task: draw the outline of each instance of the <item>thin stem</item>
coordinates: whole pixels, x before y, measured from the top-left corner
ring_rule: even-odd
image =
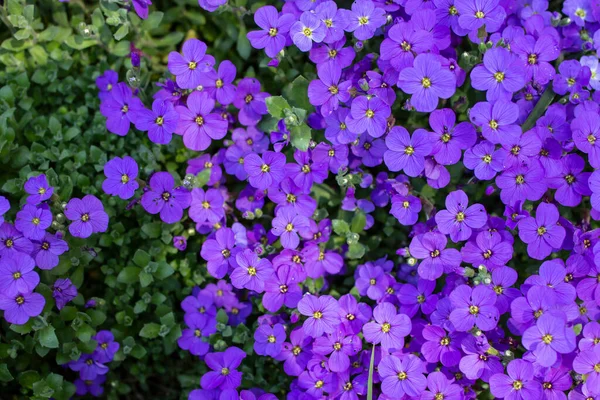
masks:
[[[556,95],[553,91],[552,87],[552,83],[549,83],[546,89],[539,100],[534,108],[522,126],[522,131],[525,132],[529,131],[535,124],[538,119],[542,116],[553,101]]]

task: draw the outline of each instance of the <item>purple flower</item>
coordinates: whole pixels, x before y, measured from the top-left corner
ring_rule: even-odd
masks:
[[[374,35],[376,30],[385,24],[386,20],[385,10],[376,6],[371,0],[359,0],[352,3],[351,10],[346,10],[343,16],[343,18],[345,25],[345,31],[354,33],[355,38],[362,41],[372,38]]]
[[[159,144],[167,144],[171,141],[172,135],[175,131],[178,125],[179,113],[175,111],[173,103],[159,99],[155,99],[152,105],[152,111],[142,107],[134,112],[134,122],[137,129],[143,131],[147,131],[149,139],[154,143]]]
[[[460,345],[463,334],[456,332],[452,332],[448,333],[441,327],[433,325],[428,325],[423,328],[422,333],[423,337],[426,341],[421,345],[421,352],[426,360],[431,363],[441,362],[444,366],[449,367],[458,365],[461,359]]]
[[[583,196],[588,196],[592,194],[588,186],[588,182],[591,172],[583,172],[585,165],[584,159],[580,156],[576,154],[568,154],[561,159],[561,163],[562,169],[558,176],[552,177],[548,179],[548,184],[550,188],[556,189],[555,198],[559,203],[565,206],[572,207],[579,205]]]
[[[426,377],[423,374],[425,371],[422,361],[415,356],[411,354],[405,355],[400,359],[394,355],[390,355],[383,357],[378,366],[378,373],[382,380],[381,387],[382,392],[390,398],[399,399],[405,396],[421,396],[427,385]]]
[[[329,354],[329,359],[327,363],[329,369],[333,372],[341,373],[349,369],[350,365],[350,357],[356,355],[362,348],[362,342],[358,335],[347,335],[343,329],[338,329],[333,333],[323,336],[317,338],[313,344],[313,353],[324,356]]]
[[[508,376],[501,373],[493,375],[490,379],[490,390],[495,397],[500,398],[505,398],[511,400],[535,400],[541,398],[542,394],[542,387],[540,383],[534,379],[534,373],[533,366],[528,361],[518,359],[510,362],[507,367]]]
[[[27,204],[16,214],[15,227],[27,238],[33,240],[38,240],[44,237],[46,228],[49,228],[52,222],[52,212],[45,206],[38,207],[31,204]]]
[[[263,190],[268,188],[274,183],[276,184],[282,181],[285,176],[284,168],[286,159],[284,154],[274,152],[270,151],[266,151],[262,156],[254,153],[248,154],[244,160],[244,168],[249,177],[249,181],[252,186],[258,189]]]
[[[239,289],[245,288],[260,293],[264,291],[264,286],[266,281],[270,280],[274,272],[271,262],[267,259],[260,259],[255,253],[248,249],[247,249],[238,253],[235,258],[237,265],[231,274],[231,282],[233,286]]]
[[[432,112],[429,118],[429,123],[434,132],[432,136],[436,138],[431,152],[437,162],[443,165],[451,165],[457,163],[461,157],[461,150],[465,150],[470,148],[475,144],[477,137],[474,127],[469,122],[462,122],[455,126],[456,122],[455,112],[450,109],[443,109]]]
[[[93,380],[83,380],[79,378],[74,381],[74,384],[76,388],[76,394],[79,396],[84,396],[89,393],[93,396],[98,397],[102,396],[104,392],[103,384],[106,379],[106,375],[99,375]]]
[[[480,329],[484,331],[489,331],[496,327],[499,317],[498,309],[495,307],[496,295],[489,287],[483,286],[479,286],[472,288],[466,285],[462,285],[454,289],[450,295],[450,299],[454,308],[450,315],[450,320],[458,331],[467,332],[475,325]]]
[[[16,296],[20,293],[29,293],[33,291],[40,281],[39,275],[34,270],[35,264],[32,258],[26,255],[22,255],[14,258],[8,257],[4,257],[0,259],[0,293],[10,297]]]
[[[174,236],[173,239],[173,246],[180,251],[184,251],[187,247],[187,239],[183,236]]]
[[[92,354],[81,354],[80,358],[76,361],[71,361],[68,366],[74,371],[79,372],[80,378],[85,381],[93,381],[99,376],[108,374],[109,368],[99,362],[95,360]]]
[[[352,85],[351,81],[345,81],[340,83],[341,74],[342,72],[340,67],[332,63],[325,63],[318,68],[318,75],[319,79],[311,81],[308,88],[308,94],[310,103],[315,106],[321,106],[321,115],[328,116],[339,107],[339,102],[346,103],[350,98],[350,94],[349,89]]]
[[[356,277],[355,284],[361,296],[367,296],[373,300],[378,300],[384,296],[386,287],[386,276],[381,266],[372,263],[368,263],[358,267],[356,271]]]
[[[462,341],[461,348],[466,355],[461,358],[459,365],[460,371],[464,373],[467,378],[475,380],[480,379],[485,382],[489,382],[491,376],[497,373],[502,373],[504,369],[498,357],[488,354],[490,347],[488,340],[484,335],[477,336],[471,335],[466,335]]]
[[[124,158],[115,157],[107,162],[104,167],[104,173],[107,179],[103,182],[102,187],[105,193],[114,196],[118,196],[122,199],[128,199],[132,197],[139,186],[138,182],[136,180],[138,173],[138,166],[134,159],[128,156],[122,157]]]
[[[422,208],[421,200],[414,196],[408,196],[394,195],[391,200],[392,205],[390,212],[402,225],[411,226],[415,224],[418,220],[419,213]]]
[[[199,6],[203,9],[212,12],[216,11],[219,7],[227,2],[226,0],[198,0]]]
[[[566,60],[559,64],[559,74],[554,77],[552,90],[557,94],[564,95],[579,89],[579,88],[588,86],[591,75],[590,67],[582,66],[578,60]]]
[[[454,94],[456,86],[456,79],[453,73],[448,70],[442,68],[441,64],[437,56],[430,54],[419,54],[414,61],[413,67],[403,69],[400,73],[398,80],[398,87],[407,93],[412,95],[410,102],[413,107],[418,111],[425,112],[431,112],[438,106],[439,98],[446,99],[450,98]]]
[[[505,154],[502,150],[496,150],[494,145],[486,140],[484,140],[471,148],[467,149],[464,154],[464,166],[469,169],[473,170],[476,177],[481,180],[488,180],[494,178],[497,172],[503,171]]]
[[[264,356],[277,357],[281,352],[286,338],[286,334],[283,325],[279,324],[272,326],[267,324],[263,324],[258,327],[254,333],[254,349],[256,354]]]
[[[349,130],[357,135],[366,131],[371,136],[377,138],[382,136],[385,132],[387,128],[387,120],[391,113],[391,108],[382,100],[376,97],[369,98],[366,96],[360,96],[355,98],[352,102],[350,114],[346,118],[345,122]]]
[[[297,232],[300,230],[307,229],[309,225],[308,220],[305,216],[296,214],[294,210],[290,208],[282,208],[277,213],[275,218],[273,219],[271,233],[276,236],[280,237],[282,247],[286,249],[294,249],[298,247],[299,243],[299,237]]]
[[[230,347],[223,352],[207,354],[205,358],[206,365],[212,370],[203,375],[200,382],[203,389],[211,390],[219,388],[220,390],[235,389],[241,384],[242,377],[242,373],[236,370],[246,356],[246,353],[237,347]]]
[[[202,74],[211,70],[215,62],[214,58],[206,53],[207,47],[205,43],[195,38],[190,38],[183,44],[182,51],[183,55],[177,52],[170,52],[168,58],[168,68],[171,73],[176,76],[176,81],[179,87],[186,89],[195,89],[200,83]]]
[[[0,223],[1,225],[4,221],[4,215],[10,208],[10,204],[8,200],[3,196],[0,196]]]
[[[235,98],[233,102],[234,106],[240,110],[238,116],[240,124],[247,126],[253,126],[259,123],[262,117],[262,116],[268,113],[265,101],[266,98],[271,96],[265,92],[260,92],[260,82],[253,78],[244,78],[239,82]]]
[[[440,399],[451,400],[459,400],[463,398],[462,395],[463,391],[460,385],[452,383],[454,380],[447,379],[443,372],[436,371],[431,373],[427,377],[427,386],[429,390],[424,392],[421,396],[421,400],[436,400]]]
[[[299,376],[305,369],[312,355],[311,349],[312,337],[305,335],[303,328],[297,328],[290,333],[290,342],[283,343],[283,348],[279,358],[280,360],[284,360],[284,370],[287,375],[294,376]]]
[[[200,253],[201,257],[207,261],[207,268],[209,273],[215,278],[220,279],[226,275],[233,259],[231,258],[235,244],[235,239],[234,232],[229,228],[220,228],[215,234],[214,239],[209,239],[204,242]]]
[[[438,229],[445,234],[449,234],[451,239],[455,242],[463,241],[469,238],[472,233],[472,229],[478,229],[484,226],[487,221],[487,214],[485,208],[480,204],[475,204],[468,207],[468,197],[461,189],[450,193],[445,199],[446,210],[439,211],[435,216],[435,220],[438,225]]]
[[[25,192],[29,194],[27,201],[30,204],[36,205],[46,200],[50,199],[55,189],[49,185],[45,174],[42,174],[35,177],[31,177],[25,182],[24,187]]]
[[[583,328],[583,338],[581,338],[578,344],[578,349],[584,352],[592,351],[596,348],[599,348],[600,342],[600,324],[599,322],[593,321],[586,324]]]
[[[247,34],[247,37],[253,47],[259,49],[265,49],[265,53],[271,58],[276,57],[279,52],[285,47],[286,41],[286,36],[295,20],[293,14],[283,14],[279,16],[276,8],[272,6],[264,6],[257,9],[254,15],[254,19],[256,23],[263,30],[257,31],[252,31]]]
[[[376,306],[373,312],[373,317],[375,321],[367,323],[363,326],[363,334],[367,342],[375,344],[381,343],[382,348],[390,352],[404,348],[404,338],[410,333],[412,326],[410,318],[404,314],[397,314],[396,308],[392,303],[384,302]]]
[[[486,32],[495,32],[500,28],[506,18],[506,13],[503,7],[499,4],[500,0],[485,0],[481,1],[469,0],[455,0],[455,7],[459,14],[458,22],[462,28],[473,31],[485,26]]]
[[[543,196],[547,189],[544,177],[545,173],[539,162],[533,162],[528,165],[522,165],[514,167],[504,171],[501,175],[496,178],[496,184],[501,190],[500,197],[503,203],[510,205],[514,205],[518,202],[523,202],[526,200],[537,201]]]
[[[58,265],[59,261],[59,256],[69,250],[67,242],[52,234],[46,233],[44,237],[38,242],[34,242],[33,250],[31,255],[35,260],[36,265],[41,269],[46,270],[52,269]]]
[[[314,42],[318,43],[322,42],[326,34],[326,30],[325,26],[317,16],[310,12],[304,12],[300,17],[300,19],[293,24],[290,29],[290,35],[295,45],[303,52],[309,51],[312,47]]]
[[[445,235],[434,232],[427,232],[427,233],[413,237],[409,248],[411,256],[422,260],[418,267],[418,272],[420,277],[427,280],[435,280],[441,276],[444,272],[452,272],[461,265],[461,256],[458,250],[454,249],[446,249],[447,240]]]
[[[202,188],[194,188],[191,193],[191,197],[190,208],[188,214],[193,221],[200,224],[207,222],[212,224],[220,221],[225,215],[223,207],[224,203],[224,199],[221,193],[218,189],[207,189],[206,193]]]
[[[181,335],[178,339],[177,343],[180,348],[189,351],[192,355],[199,356],[203,356],[209,352],[210,345],[206,339],[217,331],[216,327],[217,321],[213,318],[208,318],[201,314],[197,313],[189,313],[184,315],[184,321],[188,328],[183,330]]]
[[[423,53],[431,49],[433,45],[433,37],[431,33],[425,30],[415,28],[412,24],[406,23],[397,23],[392,26],[388,32],[388,37],[383,40],[381,44],[380,51],[382,60],[389,60],[390,64],[395,70],[400,71],[413,65],[415,54]]]
[[[106,70],[103,75],[96,78],[95,83],[99,90],[98,95],[102,103],[102,101],[106,98],[110,96],[110,93],[113,88],[118,82],[118,73],[112,70]]]
[[[315,211],[317,206],[316,201],[304,190],[297,186],[291,178],[285,178],[279,185],[279,187],[273,186],[269,187],[268,192],[268,196],[270,200],[277,204],[275,211],[276,215],[280,209],[289,208],[299,215],[302,215],[306,217],[311,217]],[[321,172],[324,169],[320,166]]]
[[[315,10],[315,14],[322,22],[325,27],[326,35],[322,42],[329,43],[333,43],[345,37],[344,36],[345,21],[343,17],[344,10],[338,8],[334,1],[325,1],[317,6]]]
[[[227,121],[223,119],[221,115],[212,112],[216,103],[207,92],[194,92],[188,96],[187,103],[187,107],[177,106],[176,111],[179,115],[179,121],[177,126],[176,133],[183,136],[184,145],[191,150],[202,151],[207,149],[210,145],[212,140],[220,140],[226,135],[228,125]]]
[[[88,238],[92,233],[103,232],[107,231],[109,219],[108,215],[105,211],[101,201],[96,197],[92,195],[87,195],[81,199],[73,198],[68,202],[64,212],[66,217],[72,221],[69,227],[69,232],[74,236],[80,238]]]
[[[525,81],[525,71],[521,61],[508,51],[502,47],[496,47],[486,51],[483,58],[483,63],[475,67],[471,73],[472,86],[477,90],[486,91],[486,97],[488,101],[493,102],[501,99],[510,100],[513,94],[523,88]]]
[[[572,328],[566,326],[566,321],[558,315],[546,314],[537,319],[536,324],[524,332],[522,342],[525,348],[533,352],[537,363],[544,367],[549,367],[555,364],[557,360],[557,353],[566,354],[572,352],[576,346],[576,342],[575,335]]]
[[[144,19],[148,18],[149,6],[153,4],[151,0],[132,0],[133,6],[136,13],[140,18]]]
[[[103,116],[107,117],[106,126],[109,131],[120,136],[125,136],[128,132],[130,128],[130,123],[134,121],[134,117],[137,111],[144,107],[140,99],[134,96],[129,86],[124,82],[119,83],[111,90],[110,95],[105,98],[100,105],[100,110]]]
[[[44,297],[40,294],[32,292],[27,293],[19,293],[10,297],[0,292],[0,310],[4,310],[4,319],[10,323],[20,325],[25,324],[30,318],[38,316],[43,310],[45,303]]]
[[[217,71],[212,70],[201,76],[201,84],[205,92],[207,93],[217,100],[220,104],[225,105],[232,103],[235,97],[236,88],[233,82],[236,76],[236,67],[230,60],[225,60],[220,63]]]
[[[475,241],[471,240],[467,242],[461,251],[463,261],[470,263],[477,269],[481,264],[491,270],[505,265],[512,258],[513,250],[511,243],[504,241],[501,235],[497,232],[484,232],[477,233]]]
[[[431,153],[432,145],[431,134],[423,129],[417,129],[411,137],[406,129],[400,126],[393,127],[386,138],[386,145],[388,149],[384,155],[384,160],[387,167],[392,171],[398,171],[403,170],[408,176],[415,177],[419,175],[423,171],[425,163],[424,158]]]
[[[352,294],[346,294],[341,296],[338,302],[339,306],[339,315],[341,318],[343,327],[349,333],[359,334],[364,324],[371,319],[372,313],[371,309],[366,303],[359,303]]]
[[[316,64],[330,63],[342,69],[351,65],[356,53],[352,47],[344,47],[346,40],[345,35],[341,39],[335,42],[327,44],[322,44],[312,48],[309,55],[310,60]]]
[[[573,140],[577,149],[588,155],[588,162],[595,168],[600,168],[600,117],[597,112],[591,112],[587,111],[581,113],[571,121],[571,129],[573,133]]]
[[[297,274],[294,269],[287,265],[282,265],[277,268],[275,275],[265,283],[265,294],[263,295],[262,302],[265,308],[269,311],[275,313],[284,305],[289,308],[296,308],[298,303],[302,297],[302,291],[298,285],[299,281]]]
[[[53,288],[53,295],[57,308],[60,310],[69,302],[77,296],[77,288],[73,284],[70,279],[57,279],[54,283]]]
[[[150,179],[150,189],[144,193],[141,199],[141,203],[144,209],[151,214],[156,214],[160,213],[161,220],[170,224],[180,221],[183,216],[183,210],[189,206],[191,201],[191,196],[189,191],[181,187],[174,188],[174,179],[169,172],[156,172]]]
[[[518,139],[521,134],[521,128],[513,123],[518,119],[518,106],[514,103],[504,100],[500,100],[494,103],[484,102],[477,103],[470,111],[469,116],[471,121],[477,126],[481,127],[484,138],[495,144],[501,144],[502,140],[507,141],[507,137],[514,139]]]
[[[293,182],[306,193],[310,193],[313,183],[322,183],[327,177],[328,171],[324,164],[323,166],[311,161],[310,153],[298,150],[294,151],[294,159],[297,163],[290,163],[286,164],[285,169],[286,175],[293,179]]]
[[[558,224],[559,214],[558,209],[554,205],[546,203],[540,203],[537,208],[535,218],[531,217],[524,218],[518,223],[519,231],[519,236],[523,242],[528,244],[527,249],[528,255],[533,258],[538,260],[542,260],[552,253],[553,249],[560,249],[566,235],[565,228]]]
[[[31,254],[33,247],[32,242],[26,238],[10,223],[4,222],[0,227],[0,257],[12,256],[16,257],[20,256],[20,253]]]
[[[331,296],[326,295],[316,296],[309,294],[305,294],[298,304],[298,311],[303,315],[308,317],[303,324],[303,328],[306,334],[314,338],[320,337],[324,333],[332,333],[340,323],[340,318],[338,314],[338,305],[336,300]]]
[[[591,351],[583,351],[578,354],[573,361],[573,370],[580,374],[586,374],[585,386],[592,392],[596,391],[600,384],[600,362],[600,348],[596,348]]]
[[[556,41],[552,35],[548,34],[543,34],[537,39],[530,35],[517,36],[511,44],[511,50],[519,56],[525,66],[526,77],[526,81],[532,80],[539,84],[545,84],[552,80],[555,74],[555,68],[549,63],[559,57],[560,49]]]
[[[93,354],[95,360],[101,363],[106,363],[112,361],[116,353],[120,347],[119,343],[115,341],[113,334],[109,331],[103,330],[97,333],[93,338],[98,344]]]

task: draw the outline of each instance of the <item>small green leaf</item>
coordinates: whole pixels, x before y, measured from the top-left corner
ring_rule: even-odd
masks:
[[[133,258],[133,262],[140,267],[144,267],[148,265],[151,259],[149,254],[146,251],[138,249],[135,254]]]
[[[251,50],[251,46],[249,41],[247,38],[247,32],[245,26],[241,25],[236,45],[236,49],[239,55],[245,60],[250,56]]]
[[[353,217],[352,219],[351,226],[351,231],[355,233],[359,233],[363,231],[366,225],[366,214],[362,211],[357,211]]]
[[[307,110],[312,109],[312,105],[311,105],[307,95],[308,91],[308,87],[309,83],[306,78],[302,76],[298,76],[292,83],[288,88],[286,97],[290,102],[291,105],[301,109]]]
[[[114,36],[115,40],[119,41],[127,36],[129,32],[129,26],[130,25],[126,24],[124,25],[123,25],[115,32],[113,36]]]
[[[143,326],[139,333],[139,336],[144,338],[151,339],[158,337],[160,330],[161,326],[159,324],[155,323],[148,323]]]
[[[344,236],[349,232],[350,228],[347,222],[343,220],[338,219],[334,219],[332,222],[332,226],[335,233],[340,236]]]
[[[373,344],[370,360],[368,376],[367,389],[367,400],[373,400],[373,374],[374,370],[375,354],[375,350],[376,346],[374,345]]]
[[[0,364],[0,382],[8,382],[13,380],[14,379],[12,375],[8,369],[7,364]]]
[[[137,267],[125,267],[119,274],[117,277],[117,281],[121,283],[129,284],[133,283],[137,281],[140,274],[141,269]]]
[[[305,122],[303,125],[291,127],[289,128],[291,136],[291,144],[296,148],[302,151],[308,150],[311,138],[311,130]]]
[[[275,118],[280,119],[284,117],[284,110],[292,108],[287,101],[287,100],[280,96],[271,96],[265,100],[266,104],[269,114]]]
[[[150,14],[146,20],[142,23],[142,29],[143,31],[147,31],[155,28],[158,27],[163,18],[164,15],[165,14],[159,11],[156,11],[151,13]]]
[[[39,331],[38,332],[38,338],[39,342],[43,347],[50,348],[59,348],[59,342],[55,332],[55,328],[52,326],[47,326]]]
[[[219,309],[218,313],[217,314],[217,322],[224,324],[227,324],[228,322],[228,318],[229,318],[225,311],[223,309]]]

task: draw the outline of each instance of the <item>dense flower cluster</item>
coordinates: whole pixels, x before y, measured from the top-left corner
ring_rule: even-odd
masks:
[[[172,245],[183,253],[192,239],[201,242],[199,254],[210,280],[182,301],[184,330],[176,343],[208,367],[189,399],[277,399],[243,378],[242,366],[247,356],[266,357],[291,379],[284,391],[289,399],[358,399],[369,398],[472,399],[488,390],[496,399],[600,399],[600,232],[595,221],[600,220],[600,84],[597,52],[600,48],[600,5],[588,0],[566,0],[559,11],[551,11],[547,0],[356,0],[346,8],[332,0],[293,0],[259,7],[252,16],[257,27],[246,34],[251,46],[265,53],[270,69],[284,68],[288,54],[303,54],[315,66],[313,79],[301,88],[308,111],[276,94],[266,92],[255,76],[240,76],[232,60],[216,60],[205,43],[195,37],[184,41],[181,51],[168,54],[168,78],[159,84],[151,103],[110,69],[96,80],[107,131],[125,137],[135,128],[158,146],[180,141],[198,156],[187,161],[184,180],[172,169],[143,174],[134,155],[110,158],[104,167],[103,193],[125,200],[168,224],[183,223]],[[70,235],[84,239],[107,230],[109,219],[100,200],[91,194],[59,204],[44,174],[30,178],[23,187],[29,195],[13,221],[0,224],[0,307],[7,322],[20,325],[41,314],[46,302],[35,290],[40,280],[37,271],[55,268],[68,247],[62,236],[66,217]],[[78,373],[77,394],[102,395],[108,367],[120,347],[110,331],[96,334],[97,348],[67,366]],[[370,257],[366,237],[391,234],[374,217],[383,213],[406,235],[389,238],[397,251],[382,258]],[[218,345],[214,337],[245,323],[253,330],[251,345]],[[78,294],[70,280],[57,279],[52,290],[58,310]],[[320,196],[328,181],[340,187],[339,203]],[[209,12],[232,7],[221,0],[199,0],[200,7]],[[133,8],[142,19],[148,16],[149,0],[132,0]],[[429,193],[447,191],[443,207],[437,210]],[[535,268],[526,270],[513,259],[525,253]],[[0,221],[11,206],[0,196]],[[353,287],[349,293],[337,289],[341,281]]]
[[[258,125],[274,105],[254,77],[236,78],[236,67],[226,59],[218,63],[197,38],[186,41],[180,53],[170,53],[168,67],[175,79],[162,84],[149,111],[112,70],[98,80],[108,130],[125,136],[131,123],[157,144],[170,143],[173,134],[183,136],[183,145],[194,151],[214,150],[188,161],[187,178],[179,188],[170,172],[154,172],[140,199],[145,210],[170,224],[182,220],[185,208],[197,231],[207,236],[200,253],[216,282],[197,290],[182,302],[186,326],[178,346],[203,359],[212,371],[204,375],[192,399],[237,398],[242,376],[236,369],[247,354],[236,347],[213,353],[208,339],[217,332],[217,310],[225,310],[231,327],[245,322],[253,312],[253,297],[260,300],[252,352],[279,361],[287,375],[295,377],[287,398],[363,398],[371,375],[379,398],[474,399],[478,380],[486,382],[496,398],[526,399],[600,396],[600,302],[598,231],[590,229],[589,219],[572,222],[561,216],[561,207],[575,207],[590,197],[592,218],[600,217],[600,175],[591,169],[600,167],[597,61],[594,51],[597,10],[589,1],[566,1],[562,15],[548,11],[548,2],[450,0],[377,2],[358,0],[345,10],[333,1],[287,1],[280,12],[272,5],[260,7],[253,16],[259,29],[248,33],[250,43],[271,58],[270,66],[277,66],[290,45],[308,53],[318,75],[308,86],[308,100],[317,109],[307,120],[314,133],[308,148],[289,149],[299,114],[291,109],[269,135]],[[410,242],[398,250],[399,264],[388,258],[365,262],[351,270],[345,263],[357,232],[376,229],[371,214],[382,207],[410,230]],[[336,173],[346,192],[340,209],[365,217],[357,231],[349,232],[321,212],[311,192]],[[111,159],[105,168],[107,193],[130,199],[136,190],[137,164],[130,157]],[[478,181],[491,184],[485,193],[504,202],[504,215],[490,214],[460,187]],[[433,189],[451,188],[443,210],[432,209],[410,182],[422,176]],[[540,261],[538,274],[520,277],[509,265],[520,240],[530,258]],[[469,107],[468,120],[460,120],[445,100],[458,96],[461,88],[480,91],[479,101]],[[429,127],[414,129],[398,125],[392,114],[399,106],[406,111],[429,112]],[[336,276],[354,275],[355,288],[351,294],[327,294]],[[482,56],[462,62],[457,49],[470,41]],[[463,164],[470,182],[452,180],[451,166]],[[377,41],[380,54],[360,54],[367,41]],[[333,246],[332,230],[347,236],[347,246]],[[243,220],[257,219],[270,212],[269,224],[243,225]],[[241,398],[270,398],[257,389],[240,393]],[[193,185],[194,175],[207,174],[206,189]],[[180,251],[186,248],[186,234],[173,242]],[[235,180],[246,183],[240,191],[224,184]],[[219,5],[200,2],[201,7],[211,12]],[[321,280],[320,290],[309,289]]]

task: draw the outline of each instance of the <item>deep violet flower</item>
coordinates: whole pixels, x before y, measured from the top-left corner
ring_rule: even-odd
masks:
[[[532,351],[536,358],[536,362],[544,367],[549,367],[555,364],[558,353],[565,354],[572,352],[576,346],[576,342],[575,335],[572,329],[566,326],[566,321],[561,316],[546,314],[539,317],[535,325],[526,330],[523,334],[523,344],[525,348]]]
[[[315,338],[319,337],[324,333],[332,333],[340,322],[340,318],[337,312],[337,302],[333,297],[325,295],[316,297],[318,296],[307,294],[298,302],[298,311],[303,315],[309,317],[304,321],[303,328],[306,334]]]
[[[101,186],[104,192],[113,196],[118,196],[122,199],[128,199],[132,197],[139,186],[139,185],[136,179],[138,175],[138,166],[134,159],[128,156],[122,157],[124,158],[115,157],[107,162],[104,167],[104,172],[106,179]]]
[[[249,177],[250,184],[256,188],[263,190],[269,188],[272,184],[281,182],[285,176],[284,168],[286,159],[284,154],[268,151],[261,156],[252,152],[244,158],[244,168]]]
[[[214,58],[206,53],[207,47],[205,43],[195,38],[191,38],[186,41],[182,48],[182,54],[175,52],[169,53],[168,67],[170,72],[175,75],[178,86],[184,89],[194,89],[199,85],[202,74],[211,70],[215,62]]]
[[[187,99],[187,107],[177,106],[175,109],[179,116],[179,121],[177,126],[176,133],[183,136],[184,145],[189,149],[199,151],[206,150],[210,145],[213,140],[220,140],[226,135],[228,124],[219,114],[213,112],[215,102],[207,92],[193,92]]]
[[[231,274],[231,281],[233,286],[239,289],[245,288],[260,293],[264,291],[265,282],[271,279],[274,272],[271,262],[267,259],[257,257],[259,256],[250,250],[247,249],[237,253],[235,257],[237,266]]]
[[[417,129],[411,137],[407,130],[403,127],[397,126],[392,129],[386,138],[386,145],[388,149],[384,155],[384,160],[387,167],[392,171],[398,171],[402,170],[409,176],[416,177],[423,171],[425,163],[424,158],[431,153],[432,145],[431,134],[423,129]]]
[[[382,100],[376,97],[369,98],[366,96],[359,96],[352,101],[350,113],[346,118],[345,122],[349,130],[357,135],[366,131],[371,136],[377,138],[382,136],[385,132],[387,128],[387,120],[391,113],[391,108]]]
[[[521,61],[507,50],[501,47],[496,47],[486,51],[483,58],[483,63],[475,67],[471,73],[472,87],[478,90],[486,91],[486,97],[488,101],[496,101],[500,99],[510,100],[512,94],[522,89],[525,84],[525,70]]]
[[[378,28],[385,24],[386,21],[385,12],[382,8],[376,7],[372,1],[368,0],[353,1],[351,9],[346,11],[343,18],[346,25],[344,29],[348,32],[353,32],[357,40],[365,40],[370,39]]]
[[[339,107],[339,102],[346,103],[350,98],[350,94],[349,89],[352,83],[351,81],[346,81],[340,82],[342,70],[337,65],[330,63],[325,63],[317,69],[319,79],[311,81],[308,88],[308,95],[310,103],[315,106],[321,106],[321,115],[328,116]]]
[[[534,379],[534,371],[532,365],[528,361],[517,359],[510,362],[507,367],[508,376],[501,373],[493,375],[490,379],[490,389],[493,395],[499,398],[506,398],[512,400],[532,400],[539,399],[542,394],[542,387],[540,383]]]
[[[181,187],[174,188],[175,182],[173,176],[168,172],[156,172],[150,179],[150,190],[144,193],[141,199],[141,203],[145,210],[151,214],[160,214],[161,219],[166,223],[174,223],[180,220],[183,216],[183,210],[190,206],[191,198],[190,192],[186,189]]]
[[[468,332],[475,325],[480,329],[484,331],[489,331],[496,327],[498,321],[499,315],[498,309],[495,307],[496,297],[493,290],[485,286],[479,286],[472,288],[466,285],[461,285],[452,291],[450,295],[450,300],[455,308],[450,315],[450,320],[454,325],[458,331]]]
[[[528,244],[527,249],[528,255],[535,259],[541,260],[545,258],[555,249],[559,249],[564,241],[566,234],[565,228],[558,224],[559,214],[558,209],[554,205],[546,203],[540,203],[537,209],[535,218],[529,217],[523,219],[518,223],[519,231],[519,236],[523,242]]]
[[[422,361],[414,355],[410,354],[400,359],[394,355],[390,355],[383,357],[378,366],[378,373],[382,380],[382,384],[381,388],[383,393],[390,398],[402,399],[405,395],[410,396],[420,396],[424,391],[427,385],[426,377],[423,374],[425,371]]]
[[[427,233],[413,237],[409,248],[411,256],[422,260],[418,267],[419,276],[424,279],[430,280],[434,280],[438,278],[445,272],[453,272],[456,268],[460,266],[461,258],[459,251],[455,249],[446,249],[447,240],[445,235],[434,232],[427,232]]]
[[[33,292],[27,293],[19,293],[10,297],[0,292],[0,310],[4,310],[4,318],[7,322],[19,325],[25,324],[30,318],[37,316],[42,312],[45,304],[45,299],[41,294]]]
[[[33,240],[39,240],[44,237],[46,231],[50,226],[52,222],[52,212],[45,206],[37,207],[31,204],[27,204],[16,214],[15,227],[27,238]]]
[[[456,125],[456,114],[450,109],[443,109],[432,112],[429,118],[429,123],[434,132],[432,135],[436,138],[431,152],[437,162],[443,165],[452,165],[459,161],[461,157],[461,150],[465,150],[471,148],[475,143],[477,139],[475,128],[469,122],[462,122]]]
[[[301,51],[306,52],[312,48],[313,42],[318,43],[322,42],[325,37],[326,33],[325,25],[317,16],[310,12],[304,12],[300,17],[300,19],[293,24],[290,29],[290,35],[294,43]]]
[[[69,231],[74,237],[85,238],[89,237],[92,233],[103,232],[107,231],[109,219],[108,215],[105,211],[101,201],[96,197],[92,195],[87,195],[81,199],[73,198],[68,202],[64,212],[66,217],[72,221],[69,227]]]
[[[272,326],[267,324],[263,324],[258,327],[254,333],[254,350],[259,355],[274,357],[277,357],[281,351],[286,338],[286,334],[283,325],[279,324]]]
[[[49,185],[45,173],[37,176],[29,178],[24,184],[24,188],[25,192],[29,194],[27,202],[31,204],[38,204],[49,199],[54,192],[54,188]]]
[[[180,348],[189,351],[192,355],[199,356],[203,356],[209,352],[210,345],[206,339],[212,334],[216,333],[216,319],[210,318],[206,318],[202,315],[198,313],[189,313],[184,315],[184,321],[188,328],[183,329],[181,337],[179,337],[177,341]]]
[[[54,283],[52,288],[53,292],[53,296],[57,307],[60,310],[65,307],[66,304],[72,300],[77,296],[77,289],[70,279],[57,279]]]
[[[404,314],[397,314],[396,308],[392,303],[384,302],[375,307],[373,311],[373,317],[375,321],[367,323],[363,326],[363,334],[367,342],[375,344],[381,343],[382,348],[391,352],[402,349],[404,345],[404,338],[410,333],[412,326],[410,318]]]
[[[449,234],[451,239],[455,242],[466,240],[470,237],[473,229],[481,228],[487,221],[487,214],[484,207],[480,204],[476,204],[468,206],[468,198],[465,192],[458,190],[449,194],[446,199],[446,210],[439,211],[435,216],[435,220],[438,225],[438,229],[445,234]]]
[[[263,30],[257,31],[252,31],[247,34],[248,39],[254,48],[261,49],[265,49],[265,53],[270,57],[275,57],[285,47],[286,41],[286,36],[295,20],[292,14],[285,14],[279,15],[275,7],[269,5],[258,8],[254,14],[254,19],[256,23]]]
[[[203,389],[211,390],[219,388],[220,390],[235,389],[241,384],[242,377],[242,373],[236,370],[246,356],[246,352],[236,347],[229,347],[224,352],[214,353],[210,353],[205,356],[206,365],[213,371],[206,372],[202,377],[200,383]]]
[[[0,293],[10,297],[16,296],[20,293],[29,293],[33,291],[40,281],[39,275],[34,270],[35,264],[33,258],[23,255],[15,258],[9,257],[4,257],[0,259]]]
[[[461,27],[470,31],[476,30],[485,25],[486,32],[494,32],[498,30],[506,18],[506,13],[499,0],[486,0],[482,1],[468,0],[455,0],[455,6],[460,16],[458,20]]]

